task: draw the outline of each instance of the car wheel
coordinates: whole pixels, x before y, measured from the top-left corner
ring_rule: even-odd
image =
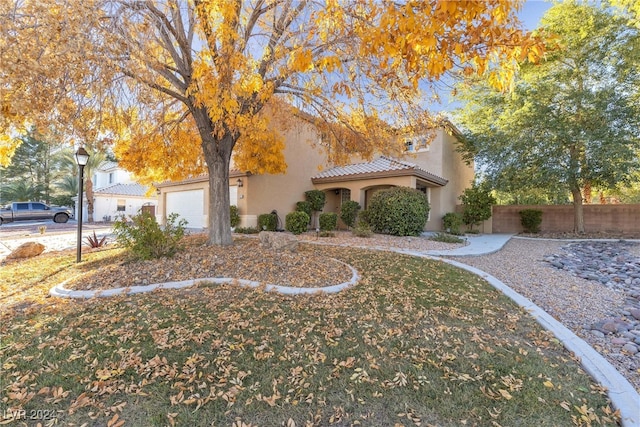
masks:
[[[70,217],[66,214],[62,213],[60,214],[56,214],[54,217],[54,222],[57,223],[64,223],[68,222],[69,218]]]

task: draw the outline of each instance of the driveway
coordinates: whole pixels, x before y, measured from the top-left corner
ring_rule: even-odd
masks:
[[[0,228],[0,260],[4,259],[9,253],[22,244],[26,242],[35,242],[42,243],[45,247],[45,252],[55,251],[75,248],[77,243],[77,221],[73,220],[63,224],[58,224],[50,220],[48,221],[23,221],[12,223],[3,224]],[[94,223],[92,224],[83,224],[83,238],[91,234],[95,231],[97,236],[102,236],[107,234],[111,234],[111,224],[107,223]],[[43,234],[40,231],[40,227],[46,227]]]

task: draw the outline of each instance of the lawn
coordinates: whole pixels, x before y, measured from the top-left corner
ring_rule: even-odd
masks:
[[[46,297],[50,287],[74,275],[99,268],[120,257],[119,250],[86,254],[78,267],[73,253],[50,254],[18,263],[5,264],[0,270],[1,386],[0,404],[6,422],[16,425],[135,426],[531,426],[618,425],[605,394],[548,332],[541,329],[528,315],[478,277],[442,263],[390,253],[343,248],[313,247],[306,249],[308,256],[331,256],[355,266],[363,277],[355,287],[336,295],[286,296],[233,285],[204,285],[180,291],[165,290],[131,296],[74,301]]]

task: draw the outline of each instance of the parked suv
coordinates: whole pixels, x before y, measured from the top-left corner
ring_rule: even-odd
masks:
[[[5,222],[9,222],[25,220],[41,220],[52,219],[57,223],[66,223],[69,219],[73,217],[73,212],[68,207],[49,206],[40,202],[13,202],[0,210],[0,225]]]

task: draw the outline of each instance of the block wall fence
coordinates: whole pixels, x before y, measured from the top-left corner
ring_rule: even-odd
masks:
[[[574,223],[573,205],[510,205],[506,206],[493,206],[492,218],[480,227],[480,232],[495,233],[519,233],[523,231],[520,221],[519,211],[526,209],[536,209],[543,212],[542,217],[541,232],[572,232]],[[584,205],[585,232],[612,232],[635,233],[640,232],[640,204],[610,204],[606,205]]]

